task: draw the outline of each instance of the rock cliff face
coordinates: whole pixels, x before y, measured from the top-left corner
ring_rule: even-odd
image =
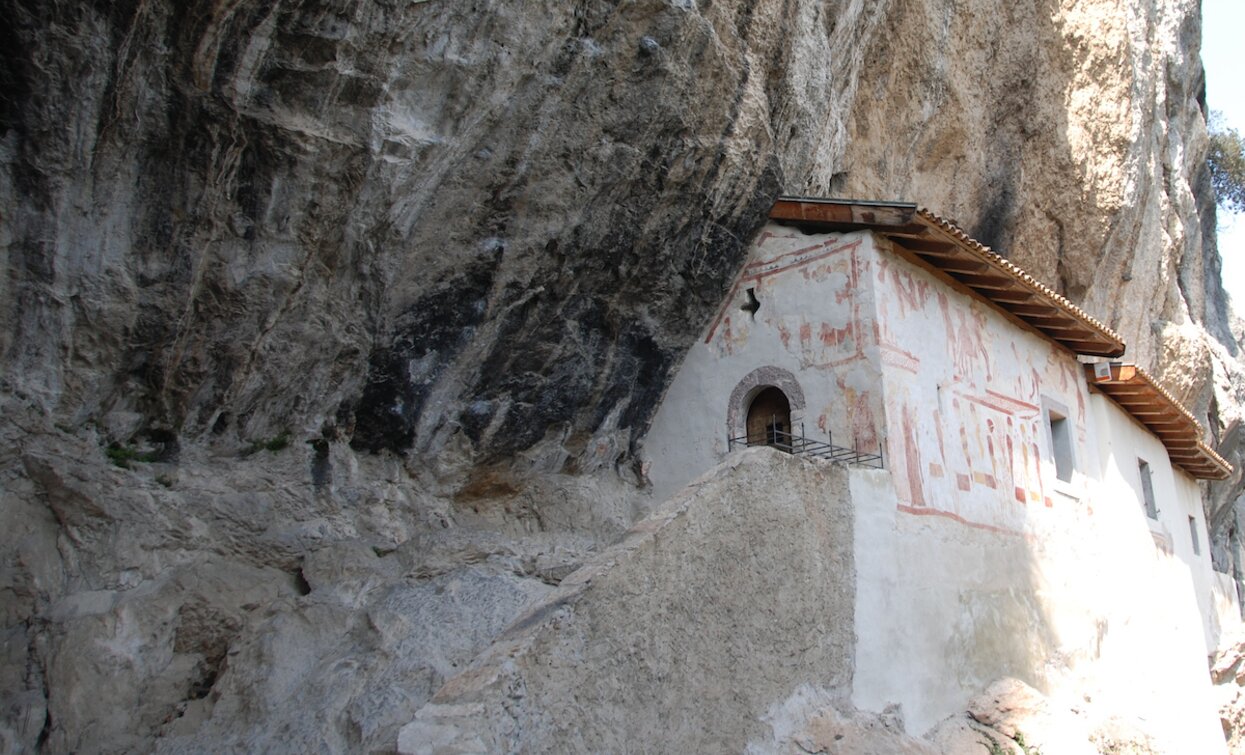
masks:
[[[246,740],[246,731],[300,732],[298,743],[350,749],[393,746],[396,730],[452,671],[482,650],[526,601],[541,597],[597,544],[612,539],[646,510],[637,463],[646,425],[673,371],[723,293],[773,198],[780,193],[913,199],[955,219],[1115,327],[1217,434],[1241,418],[1245,385],[1219,276],[1207,175],[1197,5],[1193,0],[814,2],[810,0],[656,0],[545,2],[155,0],[0,2],[0,435],[4,744],[20,749],[148,749],[200,731]],[[265,688],[244,689],[228,669],[241,663],[276,668]],[[1212,489],[1222,531],[1231,529],[1238,483]]]

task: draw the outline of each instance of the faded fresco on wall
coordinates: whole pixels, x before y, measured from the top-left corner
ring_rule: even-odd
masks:
[[[1070,483],[1056,482],[1048,461],[1043,403],[1065,408],[1073,425],[1073,447],[1078,471],[1088,468],[1090,448],[1086,440],[1086,394],[1076,358],[1037,334],[1028,331],[969,294],[958,291],[919,266],[884,251],[875,260],[874,284],[884,378],[888,455],[902,512],[942,516],[991,531],[1020,532],[1030,507],[1078,506],[1083,482],[1075,473]]]
[[[866,283],[875,263],[871,236],[863,234],[809,236],[793,229],[769,225],[756,241],[751,261],[745,267],[703,342],[727,365],[733,356],[745,353],[754,358],[776,347],[780,356],[772,362],[798,375],[808,399],[802,430],[807,436],[874,453],[882,447],[882,407],[876,349],[878,325],[872,296]],[[740,308],[755,301],[755,312]]]
[[[667,400],[684,409],[672,415],[659,414],[652,433],[654,447],[666,436],[686,438],[652,455],[652,475],[686,483],[686,468],[705,470],[727,453],[726,439],[744,434],[738,424],[751,394],[739,384],[758,369],[784,370],[798,382],[805,404],[791,415],[794,430],[814,439],[881,455],[894,483],[899,511],[915,515],[945,517],[982,530],[1022,533],[1030,507],[1078,506],[1084,481],[1056,482],[1048,458],[1043,406],[1059,407],[1070,422],[1078,470],[1090,469],[1092,449],[1086,439],[1086,391],[1075,356],[892,251],[888,242],[865,232],[811,235],[772,223],[758,237],[751,256],[699,345],[691,351]]]
[[[1024,669],[1044,669],[1050,657],[1095,659],[1107,642],[1124,648],[1132,641],[1126,617],[1145,613],[1155,580],[1163,578],[1170,560],[1155,560],[1151,535],[1177,533],[1166,548],[1190,566],[1170,573],[1184,585],[1193,571],[1203,614],[1212,611],[1209,559],[1192,552],[1188,519],[1201,528],[1195,483],[1170,469],[1162,443],[1103,395],[1091,396],[1075,355],[892,249],[886,239],[866,232],[810,235],[771,222],[754,244],[751,258],[701,341],[689,351],[655,417],[643,452],[655,499],[664,499],[726,457],[751,399],[765,385],[781,386],[792,398],[792,422],[812,437],[884,455],[885,472],[862,470],[847,477],[852,488],[857,573],[855,705],[873,711],[898,702],[920,727],[932,725],[991,680]],[[1075,463],[1070,482],[1056,479],[1044,411],[1063,415]],[[1145,520],[1136,479],[1138,457],[1156,461],[1155,488],[1172,499],[1160,506],[1162,522]],[[1191,647],[1186,635],[1143,644]],[[1108,577],[1083,580],[1085,564]],[[1177,502],[1177,482],[1193,491]],[[1117,586],[1131,584],[1137,592],[1122,594]]]

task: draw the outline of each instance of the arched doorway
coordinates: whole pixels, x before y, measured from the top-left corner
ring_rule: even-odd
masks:
[[[792,441],[791,412],[790,402],[783,391],[771,385],[759,392],[752,400],[748,408],[746,423],[747,445],[770,445],[790,450]]]

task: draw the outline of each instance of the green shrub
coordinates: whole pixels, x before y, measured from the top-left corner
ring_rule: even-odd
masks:
[[[1208,126],[1210,143],[1207,156],[1207,162],[1211,175],[1211,181],[1215,191],[1217,204],[1226,211],[1234,213],[1245,212],[1245,143],[1237,130],[1223,125],[1220,113],[1212,113]]]
[[[284,431],[270,439],[254,441],[249,444],[242,452],[242,456],[250,456],[262,450],[265,450],[272,453],[276,453],[287,448],[290,442],[290,435],[288,431]]]
[[[150,463],[157,460],[158,454],[154,452],[141,452],[131,446],[112,443],[105,450],[106,455],[114,465],[124,469],[131,469],[131,462]]]

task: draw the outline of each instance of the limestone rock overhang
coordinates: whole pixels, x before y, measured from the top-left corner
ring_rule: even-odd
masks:
[[[1164,444],[1172,461],[1196,479],[1224,480],[1233,474],[1233,467],[1203,441],[1204,432],[1199,422],[1161,385],[1141,368],[1131,364],[1111,363],[1107,365],[1085,365],[1088,383],[1111,399],[1143,425]]]
[[[938,275],[968,289],[994,307],[1030,326],[1045,336],[1075,353],[1115,358],[1124,355],[1125,344],[1119,335],[1017,266],[970,237],[953,223],[912,203],[790,197],[780,197],[771,208],[770,220],[815,231],[847,232],[857,230],[869,230],[886,238]]]

